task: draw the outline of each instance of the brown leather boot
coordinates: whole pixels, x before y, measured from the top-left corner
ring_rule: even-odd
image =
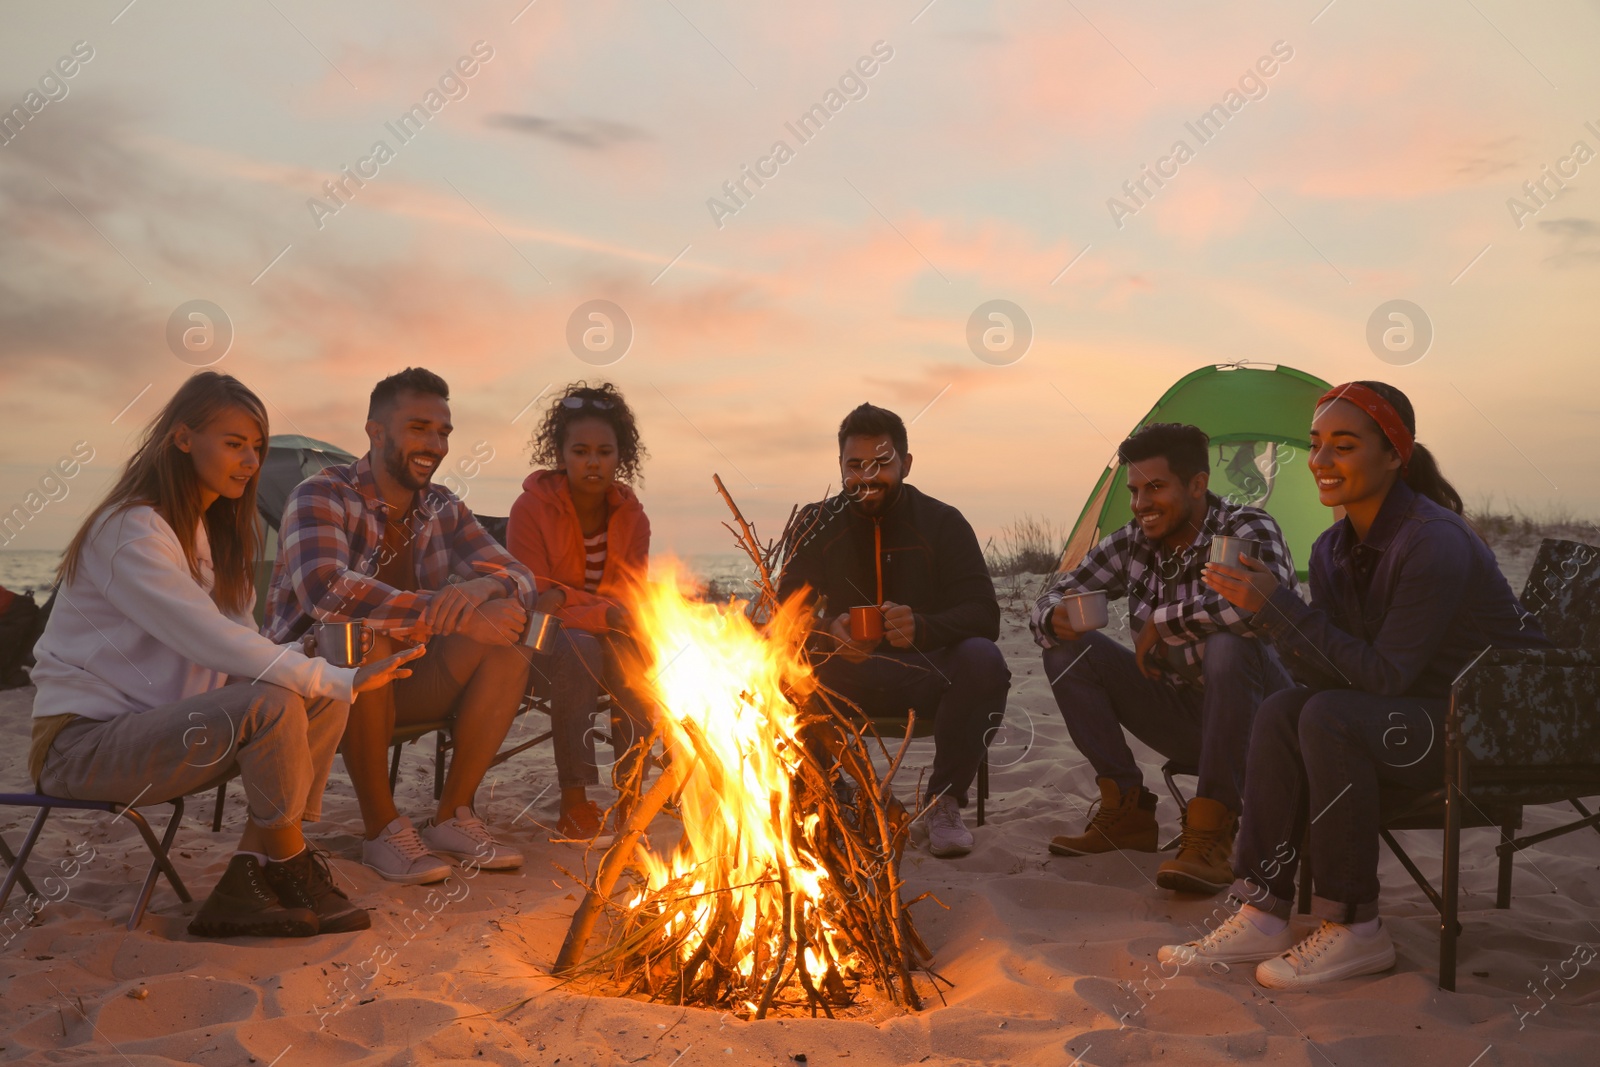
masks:
[[[1101,793],[1099,806],[1080,835],[1058,835],[1050,841],[1049,849],[1053,854],[1072,856],[1097,854],[1117,850],[1156,852],[1158,828],[1154,813],[1157,805],[1157,797],[1141,786],[1138,791],[1123,795],[1113,779],[1097,778]]]
[[[1228,810],[1222,803],[1209,798],[1195,797],[1188,804],[1177,856],[1160,864],[1156,880],[1159,887],[1166,889],[1208,895],[1214,894],[1228,887],[1234,880],[1231,864],[1231,855],[1238,824],[1238,815]]]

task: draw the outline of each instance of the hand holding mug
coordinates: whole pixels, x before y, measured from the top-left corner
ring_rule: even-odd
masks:
[[[906,605],[885,601],[881,607],[885,634],[891,646],[904,649],[913,647],[915,634],[915,617],[911,608]]]
[[[865,662],[877,641],[856,640],[852,635],[851,614],[847,612],[836,616],[829,627],[829,633],[836,641],[839,653],[848,661],[854,663]]]
[[[458,631],[483,644],[508,646],[516,643],[523,631],[527,621],[527,611],[518,599],[502,597],[490,600],[474,608],[459,626]]]
[[[1221,563],[1208,563],[1203,572],[1203,582],[1234,606],[1252,614],[1260,610],[1276,591],[1281,583],[1268,567],[1259,558],[1241,553],[1238,567],[1231,567]]]
[[[1058,639],[1075,641],[1081,639],[1082,634],[1071,627],[1067,613],[1059,602],[1052,607],[1047,619],[1049,632]]]
[[[1078,640],[1084,633],[1103,628],[1109,622],[1108,597],[1104,590],[1090,590],[1081,592],[1065,594],[1053,608],[1047,621],[1053,635],[1065,640]]]

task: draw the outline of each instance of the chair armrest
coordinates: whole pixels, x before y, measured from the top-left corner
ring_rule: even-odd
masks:
[[[1449,755],[1461,754],[1474,764],[1503,767],[1600,765],[1600,657],[1585,650],[1550,649],[1536,650],[1495,649],[1485,652],[1462,671],[1453,684],[1446,734]]]

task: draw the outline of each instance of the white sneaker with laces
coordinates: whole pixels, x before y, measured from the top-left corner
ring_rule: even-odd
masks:
[[[1282,989],[1299,989],[1328,983],[1351,977],[1380,973],[1393,967],[1397,959],[1387,927],[1380,925],[1376,933],[1362,937],[1346,926],[1325,921],[1317,930],[1281,955],[1261,963],[1256,969],[1256,980],[1263,986]]]
[[[1165,945],[1158,950],[1157,956],[1160,963],[1174,962],[1182,968],[1197,962],[1203,964],[1219,963],[1228,964],[1263,961],[1284,952],[1295,944],[1295,936],[1287,926],[1277,934],[1264,934],[1241,908],[1215,929],[1201,938],[1179,945]]]
[[[423,884],[443,881],[451,872],[451,865],[441,857],[433,855],[409,819],[398,815],[383,830],[376,839],[364,841],[362,847],[362,863],[390,881],[405,884]]]
[[[477,817],[469,807],[461,806],[456,809],[455,816],[440,823],[426,822],[420,832],[422,839],[430,850],[463,863],[470,861],[481,869],[492,870],[514,869],[523,865],[524,858],[520,851],[506,844],[497,842],[483,821]]]
[[[925,817],[928,833],[928,851],[936,857],[949,858],[967,855],[973,849],[974,838],[965,826],[956,799],[948,794],[943,794],[937,798]]]

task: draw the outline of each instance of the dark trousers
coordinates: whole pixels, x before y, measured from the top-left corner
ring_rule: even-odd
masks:
[[[897,716],[914,709],[919,717],[933,716],[935,747],[933,770],[924,790],[929,797],[948,791],[963,808],[968,802],[968,793],[990,739],[1003,720],[1011,676],[1003,655],[992,640],[972,637],[943,648],[921,651],[887,648],[856,664],[837,654],[814,658],[816,675],[822,684],[860,707],[869,716]]]
[[[1250,750],[1244,808],[1234,861],[1235,895],[1285,919],[1291,914],[1300,849],[1309,821],[1314,892],[1312,914],[1336,923],[1364,922],[1378,915],[1379,787],[1384,784],[1422,790],[1437,788],[1443,777],[1443,731],[1448,702],[1445,698],[1382,697],[1354,690],[1316,690],[1298,687],[1269,696],[1256,715]]]
[[[631,767],[630,759],[638,757],[633,748],[649,737],[653,704],[636,683],[642,670],[637,648],[629,637],[612,633],[597,635],[574,629],[562,629],[551,656],[534,658],[534,683],[537,692],[550,697],[552,712],[552,739],[559,786],[565,788],[600,784],[595,737],[610,733],[613,760],[623,776]],[[611,696],[610,722],[598,722],[598,697],[602,690]]]
[[[1133,652],[1099,630],[1044,650],[1044,670],[1073,741],[1099,776],[1113,779],[1122,793],[1137,792],[1143,780],[1124,734],[1125,730],[1168,758],[1197,766],[1199,773],[1196,795],[1218,801],[1235,813],[1240,810],[1252,720],[1264,697],[1291,684],[1272,649],[1261,640],[1220,632],[1205,638],[1202,688],[1145,678],[1136,667]]]

